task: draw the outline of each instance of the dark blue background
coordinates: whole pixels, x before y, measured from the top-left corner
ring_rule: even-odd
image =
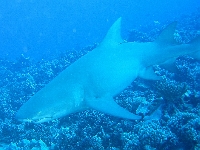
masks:
[[[137,28],[146,24],[156,21],[163,22],[176,20],[181,16],[196,11],[200,4],[199,0],[123,0],[61,0],[63,1],[55,0],[0,0],[0,58],[16,58],[22,53],[26,56],[40,59],[46,57],[54,56],[57,54],[68,50],[79,49],[90,44],[101,41],[109,28],[116,19],[121,16],[123,19],[123,31],[133,28]]]

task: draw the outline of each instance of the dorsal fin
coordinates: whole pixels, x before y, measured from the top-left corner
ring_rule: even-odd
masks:
[[[111,44],[124,42],[123,41],[121,37],[121,17],[116,20],[118,21],[115,21],[115,22],[111,27],[107,33],[102,43],[105,44]]]
[[[176,40],[174,38],[174,33],[176,28],[177,22],[172,22],[174,23],[169,24],[161,33],[157,39],[155,41],[156,43],[161,44],[169,45],[170,43],[170,45],[177,44]]]

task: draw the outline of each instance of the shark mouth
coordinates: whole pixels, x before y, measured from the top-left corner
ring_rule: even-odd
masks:
[[[47,122],[53,119],[51,118],[53,117],[47,117],[39,118],[35,117],[33,118],[21,119],[17,119],[23,122],[36,123],[36,124],[39,123]]]

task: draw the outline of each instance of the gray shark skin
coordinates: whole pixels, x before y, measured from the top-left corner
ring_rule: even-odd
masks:
[[[142,43],[134,42],[126,42],[120,37],[121,23],[121,18],[119,18],[111,27],[101,44],[95,49],[79,59],[68,67],[43,88],[28,100],[19,110],[16,115],[17,120],[28,121],[36,123],[40,123],[45,122],[68,115],[69,114],[82,111],[88,109],[95,109],[101,112],[114,116],[127,119],[141,119],[141,117],[130,112],[120,106],[114,101],[113,97],[118,94],[129,85],[138,77],[150,80],[156,80],[160,78],[152,71],[152,65],[159,64],[167,68],[171,67],[175,58],[181,55],[190,55],[200,60],[200,39],[198,38],[190,43],[186,44],[178,44],[174,39],[174,32],[176,27],[176,23],[172,23],[165,28],[157,39],[153,42]]]

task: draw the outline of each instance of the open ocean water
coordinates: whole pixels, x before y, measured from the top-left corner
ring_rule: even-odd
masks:
[[[172,72],[159,66],[154,66],[154,70],[158,75],[163,77],[163,80],[154,81],[150,81],[138,78],[122,92],[115,96],[115,101],[121,106],[133,113],[143,117],[150,116],[150,119],[132,120],[114,117],[91,109],[85,111],[72,114],[44,123],[35,124],[30,122],[21,122],[15,118],[16,113],[22,105],[67,67],[78,59],[91,51],[99,45],[103,39],[111,25],[120,17],[122,17],[122,37],[128,42],[151,42],[155,40],[163,29],[173,21],[177,21],[177,26],[175,34],[175,39],[180,43],[188,43],[194,39],[199,40],[200,32],[200,4],[199,0],[165,0],[161,1],[157,0],[152,1],[150,0],[126,0],[122,1],[118,0],[100,1],[101,0],[53,1],[44,0],[42,1],[34,0],[0,0],[0,149],[11,150],[106,150],[200,150],[200,61],[187,55],[176,58],[174,65],[176,72]]]

